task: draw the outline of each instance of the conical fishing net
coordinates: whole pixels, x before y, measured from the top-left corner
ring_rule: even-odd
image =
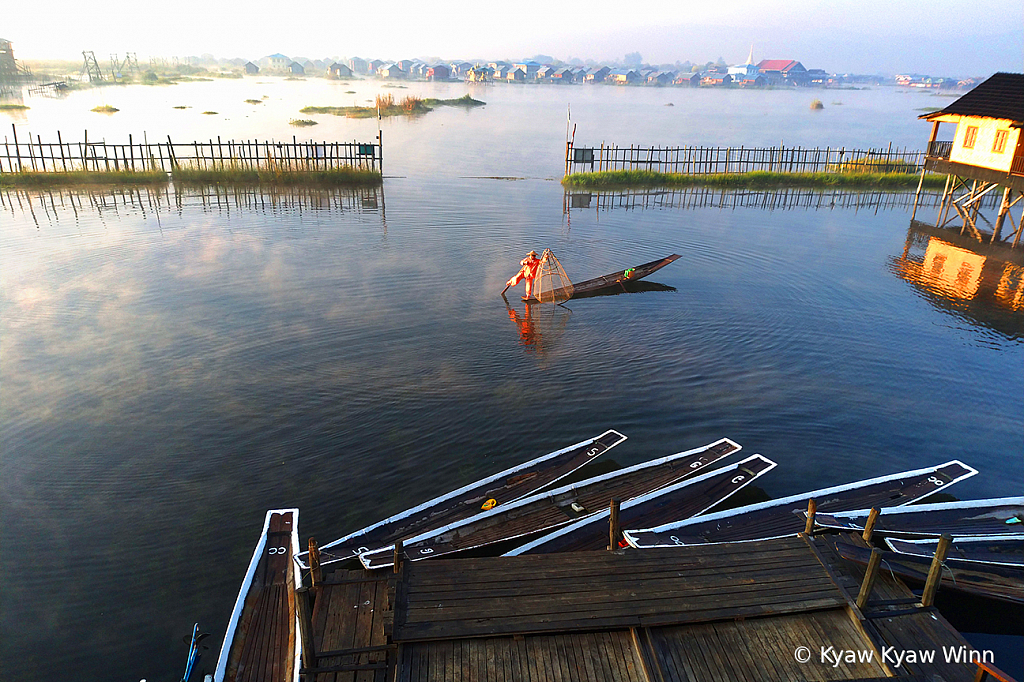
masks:
[[[538,301],[548,303],[559,303],[570,299],[574,292],[573,286],[561,265],[550,249],[545,249],[543,253],[536,277],[533,284],[532,294]]]

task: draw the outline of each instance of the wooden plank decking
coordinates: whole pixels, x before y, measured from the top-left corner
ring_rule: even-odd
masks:
[[[921,665],[895,668],[881,659],[882,646],[919,649],[966,644],[936,612],[916,607],[912,593],[898,580],[880,573],[864,614],[853,603],[861,576],[831,551],[826,540],[800,536],[755,542],[646,550],[606,551],[490,558],[448,559],[405,564],[400,574],[336,570],[318,589],[312,624],[318,654],[316,682],[332,682],[593,681],[647,682],[878,679],[894,675],[908,679],[941,679],[951,682],[973,679],[973,666]],[[819,647],[873,652],[869,659],[836,664],[820,660]],[[808,663],[797,662],[793,652],[804,645],[814,654]]]
[[[395,627],[395,642],[460,638],[529,632],[590,630],[673,624],[804,611],[843,606],[847,601],[801,537],[791,537],[773,541],[745,543],[728,548],[687,547],[616,553],[603,551],[423,562],[408,565],[400,588]]]

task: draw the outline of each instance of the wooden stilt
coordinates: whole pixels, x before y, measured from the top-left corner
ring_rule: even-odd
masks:
[[[863,609],[867,605],[878,571],[882,556],[881,551],[876,548],[872,550],[858,595],[856,600],[856,604],[859,609]]]
[[[866,521],[862,537],[866,542],[870,542],[873,532],[874,527],[880,514],[880,509],[876,508],[872,508]]]

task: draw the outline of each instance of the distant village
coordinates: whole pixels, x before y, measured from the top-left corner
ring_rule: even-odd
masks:
[[[280,53],[269,55],[255,61],[230,60],[233,66],[243,68],[248,75],[264,72],[297,76],[324,76],[334,78],[377,78],[386,80],[439,81],[460,81],[480,83],[524,83],[593,84],[704,87],[848,87],[890,84],[920,88],[967,89],[975,85],[975,78],[959,79],[910,74],[887,78],[881,76],[831,73],[819,68],[807,68],[799,61],[792,59],[765,59],[755,62],[752,51],[743,64],[729,65],[722,60],[700,64],[651,65],[639,63],[627,66],[619,64],[566,64],[553,60],[540,60],[476,62],[467,61],[431,62],[415,59],[392,61],[354,57],[346,59],[322,59],[292,58]]]

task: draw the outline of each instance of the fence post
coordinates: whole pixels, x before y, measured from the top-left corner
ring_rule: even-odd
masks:
[[[609,550],[615,552],[619,547],[619,543],[622,538],[621,528],[619,523],[620,509],[620,500],[617,498],[612,498],[610,502],[609,527]]]
[[[941,582],[941,577],[942,565],[945,560],[952,538],[950,534],[943,534],[940,538],[929,571],[922,595],[921,603],[923,607],[929,607],[933,605],[935,596]]]

